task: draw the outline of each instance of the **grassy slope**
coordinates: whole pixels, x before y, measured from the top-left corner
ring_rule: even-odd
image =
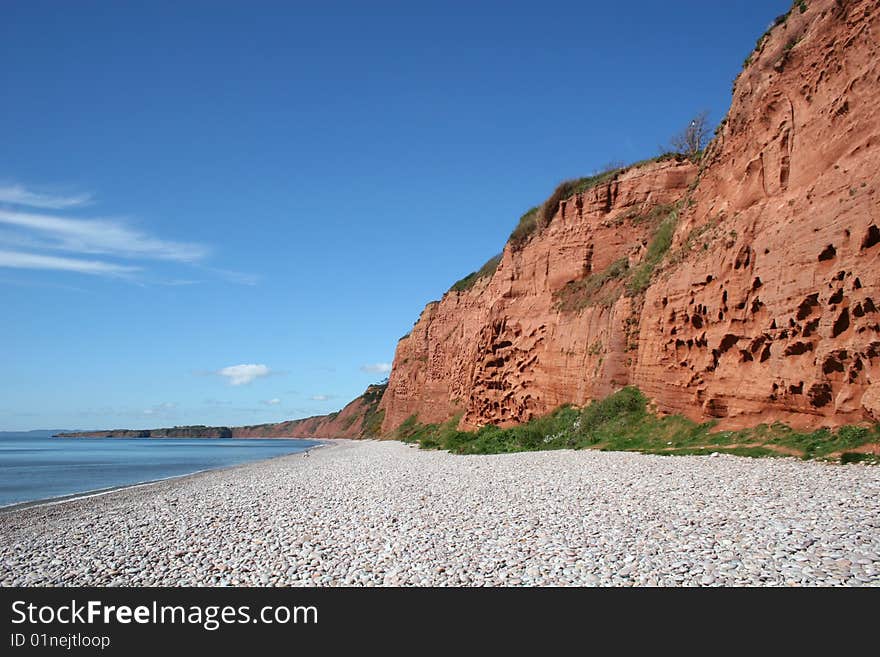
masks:
[[[880,445],[880,424],[871,427],[847,426],[835,430],[821,429],[810,432],[799,432],[779,423],[738,431],[713,432],[714,422],[699,424],[678,415],[658,417],[649,411],[647,399],[637,388],[627,387],[608,397],[580,409],[566,405],[549,414],[521,425],[504,429],[490,425],[473,432],[458,431],[456,427],[460,418],[456,417],[441,425],[422,425],[415,416],[407,419],[392,436],[407,442],[415,442],[428,449],[442,449],[461,454],[482,454],[555,449],[594,449],[665,454],[705,454],[717,452],[748,456],[797,456],[804,459],[821,459],[847,463],[856,461],[877,462],[878,456],[855,451],[865,446]]]

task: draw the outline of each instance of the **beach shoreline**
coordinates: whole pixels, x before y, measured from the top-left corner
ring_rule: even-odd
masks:
[[[256,461],[249,461],[225,466],[205,468],[186,473],[114,486],[81,491],[69,494],[16,502],[10,504],[0,505],[0,518],[6,513],[18,511],[32,507],[51,506],[84,499],[102,496],[120,491],[156,485],[164,482],[192,477],[217,471],[227,470],[265,461],[298,455],[329,445],[329,441],[321,440],[316,444],[304,450],[288,454],[283,454]],[[170,440],[172,439],[160,438],[156,440]]]
[[[0,529],[0,584],[49,586],[266,585],[322,586],[401,585],[880,585],[880,469],[862,465],[834,465],[785,459],[752,459],[730,456],[657,456],[623,452],[555,451],[468,457],[422,450],[398,442],[339,440],[326,443],[306,457],[297,453],[50,504],[5,511]]]

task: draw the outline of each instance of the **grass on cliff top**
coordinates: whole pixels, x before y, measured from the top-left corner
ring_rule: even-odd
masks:
[[[808,7],[807,0],[795,0],[788,11],[776,17],[768,29],[757,39],[756,44],[752,52],[746,58],[743,64],[743,68],[748,67],[751,63],[756,52],[760,51],[766,39],[777,26],[787,23],[789,17],[796,8],[801,13],[805,13]]]
[[[460,454],[485,454],[560,449],[598,449],[608,451],[634,451],[664,455],[707,454],[715,452],[745,456],[798,456],[804,459],[838,460],[843,463],[860,461],[877,462],[877,457],[853,450],[872,443],[880,443],[880,424],[872,427],[848,426],[835,430],[821,429],[810,432],[800,432],[780,423],[738,431],[712,432],[715,422],[697,423],[679,415],[659,417],[648,411],[648,399],[636,387],[626,387],[600,401],[596,401],[583,408],[563,406],[549,414],[508,429],[489,425],[475,431],[457,430],[460,415],[442,424],[420,424],[415,416],[408,417],[391,437],[419,445],[426,449],[441,449]]]
[[[469,274],[452,285],[450,291],[463,292],[473,287],[475,283],[481,279],[492,276],[496,270],[503,255],[499,253],[491,258],[478,270]]]
[[[521,248],[535,233],[539,232],[549,225],[557,212],[561,203],[573,197],[601,184],[612,180],[620,174],[630,169],[650,163],[664,161],[672,159],[680,160],[684,157],[679,153],[666,152],[656,157],[643,160],[622,166],[612,166],[594,175],[561,182],[548,199],[538,206],[533,207],[520,217],[519,221],[508,239],[513,248]]]
[[[624,170],[623,167],[602,172],[596,175],[563,181],[557,187],[548,199],[542,204],[531,209],[522,216],[510,236],[509,241],[514,248],[520,248],[536,233],[548,226],[559,209],[560,204],[565,200],[612,179]]]
[[[541,206],[535,206],[527,211],[521,216],[508,241],[516,247],[521,246],[526,243],[533,233],[535,233],[538,227],[538,217],[541,210]]]
[[[666,152],[658,156],[622,166],[612,166],[595,175],[564,181],[560,183],[548,199],[541,204],[530,209],[521,216],[508,241],[512,248],[517,249],[522,248],[533,236],[548,226],[558,211],[561,203],[596,186],[611,180],[627,170],[650,163],[674,159],[679,161],[685,158],[682,154]],[[495,271],[501,259],[501,253],[489,259],[479,270],[472,272],[452,285],[449,290],[459,292],[468,290],[480,279],[491,276]]]

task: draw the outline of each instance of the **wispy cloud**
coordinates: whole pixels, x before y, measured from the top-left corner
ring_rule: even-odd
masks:
[[[198,261],[208,254],[208,248],[198,244],[164,240],[150,236],[129,226],[118,220],[102,219],[76,219],[46,214],[0,209],[0,223],[30,231],[42,238],[42,247],[87,254],[101,254],[121,257],[148,258],[186,262]]]
[[[362,365],[360,368],[361,371],[368,373],[387,373],[391,372],[392,368],[392,363],[387,363],[381,362],[379,363],[370,364]]]
[[[61,195],[27,188],[20,184],[0,184],[0,202],[37,208],[54,209],[63,209],[77,207],[90,204],[92,200],[92,194]]]
[[[146,285],[154,284],[178,286],[195,284],[202,281],[166,272],[158,276],[150,275],[142,261],[151,260],[184,264],[210,274],[212,278],[242,285],[257,285],[261,277],[249,273],[212,267],[205,263],[212,250],[207,244],[161,238],[126,218],[70,216],[70,212],[93,203],[93,196],[87,193],[63,194],[6,181],[0,181],[0,250],[3,254],[0,267],[39,269],[110,275],[143,271],[143,275],[128,277],[131,282]]]
[[[211,267],[200,267],[203,269],[218,276],[223,279],[229,282],[241,285],[254,286],[260,282],[261,278],[259,275]]]
[[[67,271],[90,274],[122,276],[131,274],[140,270],[139,267],[121,265],[97,260],[84,260],[71,258],[50,256],[21,252],[0,250],[0,267],[27,269],[42,269]]]
[[[266,405],[273,406],[279,405],[282,401],[278,398],[273,398],[263,401],[262,403]]]
[[[315,401],[327,401],[333,398],[333,395],[323,394],[316,394],[309,397],[310,400]]]
[[[258,378],[264,377],[269,375],[271,371],[265,364],[242,364],[232,366],[224,367],[216,373],[227,378],[230,385],[236,386],[249,384]]]

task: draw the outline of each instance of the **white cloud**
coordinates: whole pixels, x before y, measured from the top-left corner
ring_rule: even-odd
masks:
[[[128,257],[150,258],[186,262],[198,261],[207,255],[209,249],[199,244],[161,240],[134,229],[117,220],[101,219],[76,219],[45,214],[0,209],[0,223],[33,232],[42,239],[41,245],[45,248],[90,254],[101,254]]]
[[[312,395],[309,399],[313,401],[326,401],[331,399],[332,395],[321,394],[315,394],[317,395]]]
[[[228,377],[230,385],[237,386],[251,383],[258,378],[270,375],[270,370],[265,364],[241,364],[232,366],[225,367],[218,371],[219,376]]]
[[[84,260],[12,251],[0,251],[0,267],[27,269],[44,269],[70,271],[91,274],[116,275],[124,275],[139,271],[140,267],[127,266],[95,260]]]
[[[360,367],[361,371],[368,373],[390,373],[392,369],[392,363],[387,363],[381,362],[379,363],[363,365]]]
[[[268,400],[263,401],[264,404],[272,406],[281,404],[281,400],[278,398],[273,398]]]
[[[0,184],[0,202],[39,208],[56,209],[63,209],[86,205],[92,202],[91,194],[60,195],[29,189],[19,184]]]

